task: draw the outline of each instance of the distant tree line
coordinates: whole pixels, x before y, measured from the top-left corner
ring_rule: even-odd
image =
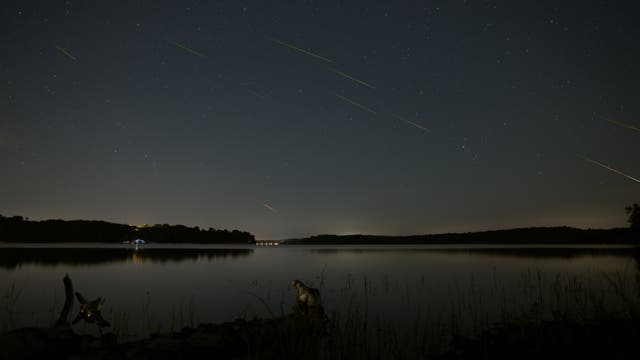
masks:
[[[463,233],[453,233],[422,235],[394,236],[365,235],[361,234],[347,235],[342,236],[329,234],[318,235],[305,238],[285,240],[283,244],[325,244],[339,245],[343,244],[354,245],[381,244],[640,244],[640,205],[635,203],[625,208],[628,218],[629,228],[599,229],[581,229],[569,227],[536,227]]]
[[[375,244],[548,244],[632,244],[638,241],[637,237],[632,230],[627,228],[609,229],[590,229],[586,230],[568,227],[540,227],[536,228],[526,228],[464,233],[453,233],[426,235],[394,236],[384,236],[356,234],[352,235],[319,235],[306,238],[285,240],[284,244],[331,244],[335,245],[342,244],[356,245]]]
[[[137,237],[147,241],[163,243],[255,243],[255,237],[250,233],[237,230],[218,230],[210,227],[206,230],[196,227],[189,227],[182,225],[157,224],[152,226],[145,226],[136,228]]]
[[[0,215],[0,241],[9,242],[86,242],[119,243],[126,241],[132,241],[139,238],[148,242],[167,243],[206,243],[210,244],[223,243],[255,243],[255,238],[251,233],[235,230],[219,230],[211,228],[206,230],[195,227],[189,227],[182,225],[171,225],[165,224],[139,227],[130,225],[113,223],[102,221],[76,220],[67,221],[57,220],[31,221],[20,216],[7,217]]]

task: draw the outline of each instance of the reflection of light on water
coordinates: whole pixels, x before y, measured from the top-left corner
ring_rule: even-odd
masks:
[[[126,315],[131,333],[144,338],[150,330],[148,319],[167,325],[179,320],[179,314],[188,315],[189,295],[195,299],[196,322],[229,322],[248,305],[259,316],[269,316],[268,311],[246,291],[252,291],[267,301],[273,311],[281,300],[285,302],[285,312],[295,301],[294,290],[289,285],[293,278],[307,279],[319,288],[326,304],[325,309],[343,314],[366,309],[373,320],[396,322],[401,329],[412,329],[419,316],[421,321],[431,316],[434,324],[446,321],[438,314],[452,312],[452,302],[470,308],[459,316],[461,326],[477,320],[479,315],[489,313],[489,317],[500,318],[502,308],[528,307],[533,300],[531,293],[542,288],[543,303],[554,304],[554,285],[571,285],[575,276],[595,300],[604,295],[605,306],[613,311],[616,304],[609,305],[609,299],[615,296],[602,281],[601,272],[629,274],[628,291],[636,291],[633,269],[632,248],[590,247],[588,251],[582,247],[544,250],[518,249],[488,245],[482,248],[459,245],[440,246],[436,252],[433,246],[276,246],[201,246],[190,249],[143,245],[136,253],[134,244],[110,248],[18,249],[0,248],[0,297],[15,283],[17,288],[23,287],[16,317],[16,327],[49,324],[48,299],[43,299],[43,294],[60,294],[60,275],[68,272],[81,291],[107,298],[108,308]],[[145,291],[149,292],[152,305],[148,313],[141,314],[140,309]],[[116,317],[105,311],[105,318],[110,321]],[[536,277],[541,269],[541,283]],[[556,273],[563,277],[556,283]]]
[[[136,248],[134,252],[132,252],[131,261],[131,263],[136,264],[143,264],[145,260],[143,256],[138,252],[138,249],[136,245]]]

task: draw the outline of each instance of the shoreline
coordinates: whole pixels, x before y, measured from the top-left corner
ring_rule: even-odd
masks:
[[[193,241],[189,239],[182,241],[158,241],[148,240],[144,246],[165,246],[170,247],[185,246],[189,247],[206,246],[213,246],[217,247],[232,246],[253,248],[257,246],[326,245],[387,245],[391,246],[414,245],[537,245],[545,246],[552,245],[564,246],[571,245],[640,245],[640,233],[628,228],[598,229],[582,229],[563,226],[561,227],[538,227],[480,231],[476,232],[409,235],[379,235],[357,234],[344,235],[324,234],[301,238],[284,239],[254,240],[250,242],[238,241]],[[25,236],[17,240],[8,240],[9,236],[3,234],[0,226],[0,246],[4,244],[57,244],[70,247],[74,244],[93,244],[108,245],[121,248],[133,246],[116,240],[95,241],[63,240],[64,236],[55,235],[52,242],[45,237],[32,238]]]

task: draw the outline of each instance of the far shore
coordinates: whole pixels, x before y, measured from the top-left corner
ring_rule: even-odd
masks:
[[[471,245],[475,244],[554,245],[566,244],[571,245],[591,245],[595,244],[610,245],[633,245],[640,244],[640,234],[628,228],[600,229],[581,229],[569,227],[537,227],[474,232],[400,236],[363,235],[362,234],[346,235],[318,235],[305,238],[282,240],[281,245],[401,245],[424,244],[433,245],[466,244]]]
[[[302,238],[275,240],[256,240],[254,235],[246,231],[208,228],[191,227],[180,225],[157,224],[153,225],[130,225],[91,220],[53,220],[35,221],[19,216],[7,217],[0,215],[0,242],[20,244],[41,243],[78,243],[129,244],[143,240],[148,244],[191,244],[226,245],[237,244],[274,246],[281,245],[414,245],[418,244],[431,245],[468,244],[560,245],[565,244],[582,245],[635,245],[640,244],[640,231],[630,228],[596,229],[582,229],[564,226],[560,227],[534,227],[461,233],[424,234],[395,236],[391,235],[373,235],[363,234],[341,235],[325,234]]]

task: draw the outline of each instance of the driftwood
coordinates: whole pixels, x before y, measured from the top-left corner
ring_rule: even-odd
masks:
[[[103,318],[101,312],[102,305],[105,301],[99,297],[95,300],[91,301],[87,301],[78,291],[75,294],[80,304],[80,308],[79,312],[71,324],[75,324],[81,320],[81,319],[88,323],[92,324],[95,323],[100,331],[102,327],[107,327],[111,324]]]
[[[68,315],[73,305],[73,288],[71,280],[67,274],[63,279],[63,282],[65,290],[65,301],[62,309],[57,321],[56,320],[55,326],[59,326],[67,324]]]
[[[318,289],[307,286],[298,280],[293,280],[290,285],[297,290],[296,303],[292,310],[293,315],[304,316],[308,317],[311,319],[318,319],[327,320],[327,318],[322,305],[320,293]]]
[[[80,304],[80,308],[78,313],[71,324],[73,325],[82,320],[83,320],[91,324],[95,323],[99,329],[110,326],[110,323],[102,317],[101,310],[104,300],[99,297],[95,300],[91,301],[87,301],[79,292],[75,292],[75,296]],[[64,275],[63,282],[65,290],[65,299],[63,307],[57,320],[54,325],[54,327],[58,327],[68,325],[68,318],[74,302],[74,294],[72,282],[68,275]]]

